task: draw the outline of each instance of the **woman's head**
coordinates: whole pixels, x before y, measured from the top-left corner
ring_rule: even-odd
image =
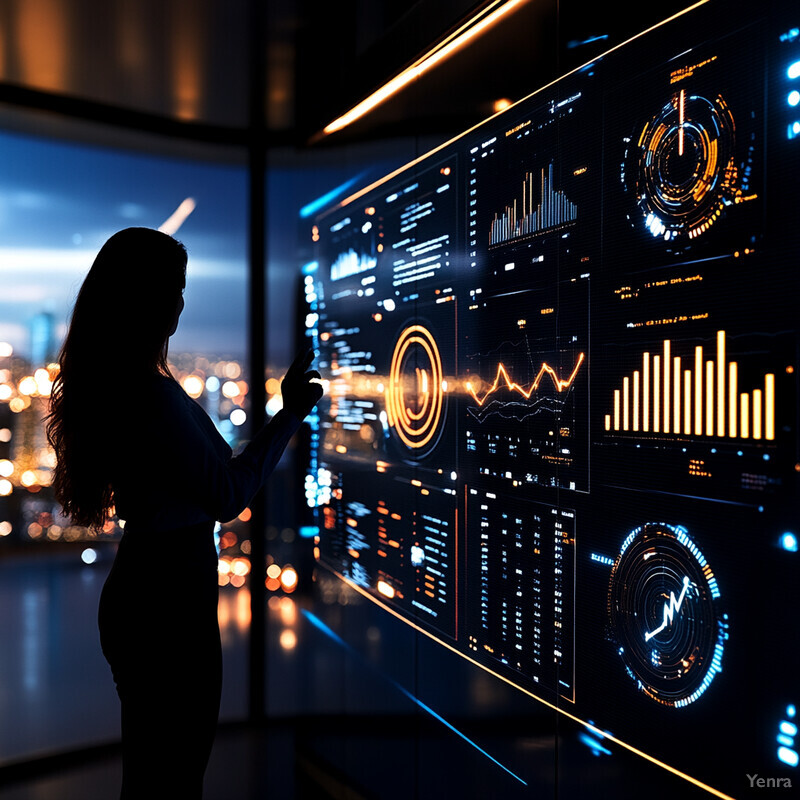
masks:
[[[155,370],[166,371],[166,347],[182,305],[182,294],[185,284],[187,257],[185,247],[171,236],[154,229],[137,227],[121,230],[110,237],[99,251],[82,285],[75,304],[62,355],[62,368],[90,357],[92,353],[113,361],[115,366],[138,372]]]
[[[113,503],[110,480],[102,450],[106,442],[114,441],[129,401],[122,385],[159,373],[170,376],[166,358],[169,337],[175,330],[183,304],[187,258],[185,247],[172,237],[152,228],[129,228],[113,234],[100,249],[78,293],[59,359],[59,371],[54,382],[47,425],[47,438],[56,455],[53,483],[56,498],[75,523],[100,527]]]

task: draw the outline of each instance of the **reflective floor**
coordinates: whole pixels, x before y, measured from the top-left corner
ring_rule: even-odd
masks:
[[[246,590],[222,589],[219,609],[224,661],[224,683],[220,725],[205,780],[205,800],[438,800],[443,797],[495,800],[558,798],[640,800],[645,786],[650,800],[690,800],[707,795],[622,751],[589,752],[580,728],[520,701],[517,694],[455,656],[436,674],[416,669],[435,646],[331,578],[316,575],[315,603],[298,591],[291,596],[272,594],[267,604],[266,725],[257,729],[246,725],[248,690],[247,669],[250,598]],[[118,702],[109,670],[101,654],[96,623],[97,601],[112,560],[109,552],[90,565],[82,563],[80,550],[55,550],[44,558],[0,558],[0,799],[5,800],[117,800],[121,773]],[[558,784],[553,782],[554,758],[567,765]],[[155,593],[164,576],[155,573],[145,583]],[[349,642],[362,642],[358,654]]]
[[[112,552],[102,553],[96,562],[88,565],[82,562],[80,549],[69,549],[42,556],[11,557],[0,560],[0,754],[0,766],[26,758],[105,743],[119,738],[119,707],[110,671],[101,653],[96,621],[99,595],[111,562]],[[242,719],[246,711],[246,633],[249,622],[249,597],[244,593],[233,590],[223,592],[220,603],[226,678],[220,719]],[[159,574],[143,578],[148,591],[158,591]]]
[[[44,555],[29,554],[0,557],[0,799],[5,800],[117,800],[121,775],[118,701],[109,669],[101,653],[96,621],[99,596],[114,555],[111,546],[89,565],[82,560],[82,548],[53,548]],[[318,648],[310,639],[313,629],[303,624],[302,597],[272,594],[268,602],[266,700],[270,721],[260,729],[248,725],[248,633],[250,622],[250,596],[246,589],[225,588],[220,592],[219,615],[223,646],[224,677],[219,729],[206,775],[204,800],[312,799],[368,797],[345,784],[345,779],[303,749],[302,742],[320,735],[339,740],[332,720],[342,713],[341,698],[330,693],[330,680],[342,672],[342,655],[336,648]],[[155,593],[161,580],[168,580],[168,574],[153,573],[142,582]]]
[[[109,669],[100,650],[96,621],[98,599],[114,553],[99,551],[97,562],[88,565],[81,559],[82,549],[55,549],[46,555],[18,555],[0,559],[0,769],[0,795],[4,800],[88,798],[115,798],[119,783],[119,706]],[[263,737],[241,727],[247,712],[247,633],[250,617],[248,592],[226,588],[221,592],[220,611],[225,677],[218,738],[208,773],[209,799],[265,795],[250,793],[256,773],[266,772],[254,754],[261,749]],[[154,574],[145,581],[150,591],[158,591],[158,581],[169,576]]]
[[[253,800],[272,797],[289,798],[298,797],[293,770],[284,766],[293,764],[291,732],[281,730],[279,725],[269,733],[257,733],[238,726],[221,726],[205,779],[204,800]],[[117,800],[121,775],[120,759],[116,752],[105,754],[91,752],[57,765],[49,764],[39,768],[40,774],[20,775],[0,787],[0,796],[5,800]],[[326,795],[308,793],[308,797],[322,797]]]

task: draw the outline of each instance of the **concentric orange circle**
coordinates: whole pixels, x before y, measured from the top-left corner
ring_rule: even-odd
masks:
[[[398,338],[392,357],[388,385],[385,391],[388,421],[401,441],[409,448],[418,449],[428,445],[438,429],[441,420],[443,403],[443,375],[441,359],[437,345],[431,333],[422,325],[412,325],[403,330]],[[415,389],[409,388],[415,382]]]

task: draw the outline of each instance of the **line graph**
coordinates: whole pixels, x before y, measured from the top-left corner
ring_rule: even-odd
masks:
[[[590,357],[588,327],[589,280],[571,280],[553,284],[543,281],[530,288],[493,294],[478,292],[467,309],[468,323],[458,325],[463,334],[459,349],[462,366],[453,384],[464,423],[465,467],[486,478],[493,477],[514,486],[534,484],[577,491],[588,491],[589,465],[589,369]]]
[[[690,584],[690,580],[688,576],[684,576],[682,589],[677,600],[673,591],[670,591],[669,600],[664,603],[663,614],[663,621],[657,628],[650,632],[644,632],[644,641],[647,642],[659,633],[667,628],[668,625],[672,623],[675,613],[679,612]]]
[[[581,352],[578,356],[576,363],[568,377],[563,379],[558,374],[555,369],[546,362],[543,362],[536,376],[527,388],[513,380],[503,362],[498,363],[495,378],[488,388],[479,397],[480,386],[476,387],[474,378],[467,380],[464,385],[467,392],[481,408],[488,398],[504,386],[509,390],[518,393],[527,400],[539,389],[542,381],[545,376],[550,378],[555,389],[560,393],[567,391],[572,385],[585,359],[585,353]]]

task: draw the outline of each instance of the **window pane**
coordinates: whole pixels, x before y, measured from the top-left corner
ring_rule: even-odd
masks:
[[[247,435],[247,173],[243,161],[217,160],[214,147],[198,157],[198,146],[186,146],[192,157],[165,156],[159,142],[143,138],[134,149],[102,146],[104,130],[97,129],[88,144],[0,131],[0,394],[0,590],[4,611],[0,627],[0,684],[9,689],[0,696],[0,751],[3,759],[19,758],[37,751],[81,745],[118,736],[118,707],[110,672],[102,656],[96,631],[97,601],[122,528],[116,521],[100,536],[70,525],[62,516],[49,487],[53,457],[46,445],[43,422],[54,366],[77,291],[102,243],[115,231],[131,226],[165,227],[186,245],[189,255],[184,312],[170,346],[170,366],[187,391],[206,409],[234,450]],[[246,712],[246,637],[249,604],[235,566],[225,574],[220,603],[226,678],[221,717],[240,717]],[[153,549],[152,574],[141,576],[146,591],[157,591],[180,563],[180,553],[158,543]],[[247,551],[248,527],[244,520],[218,527],[221,556],[229,561]],[[98,364],[98,401],[112,392],[137,392],[125,380],[125,364]]]

